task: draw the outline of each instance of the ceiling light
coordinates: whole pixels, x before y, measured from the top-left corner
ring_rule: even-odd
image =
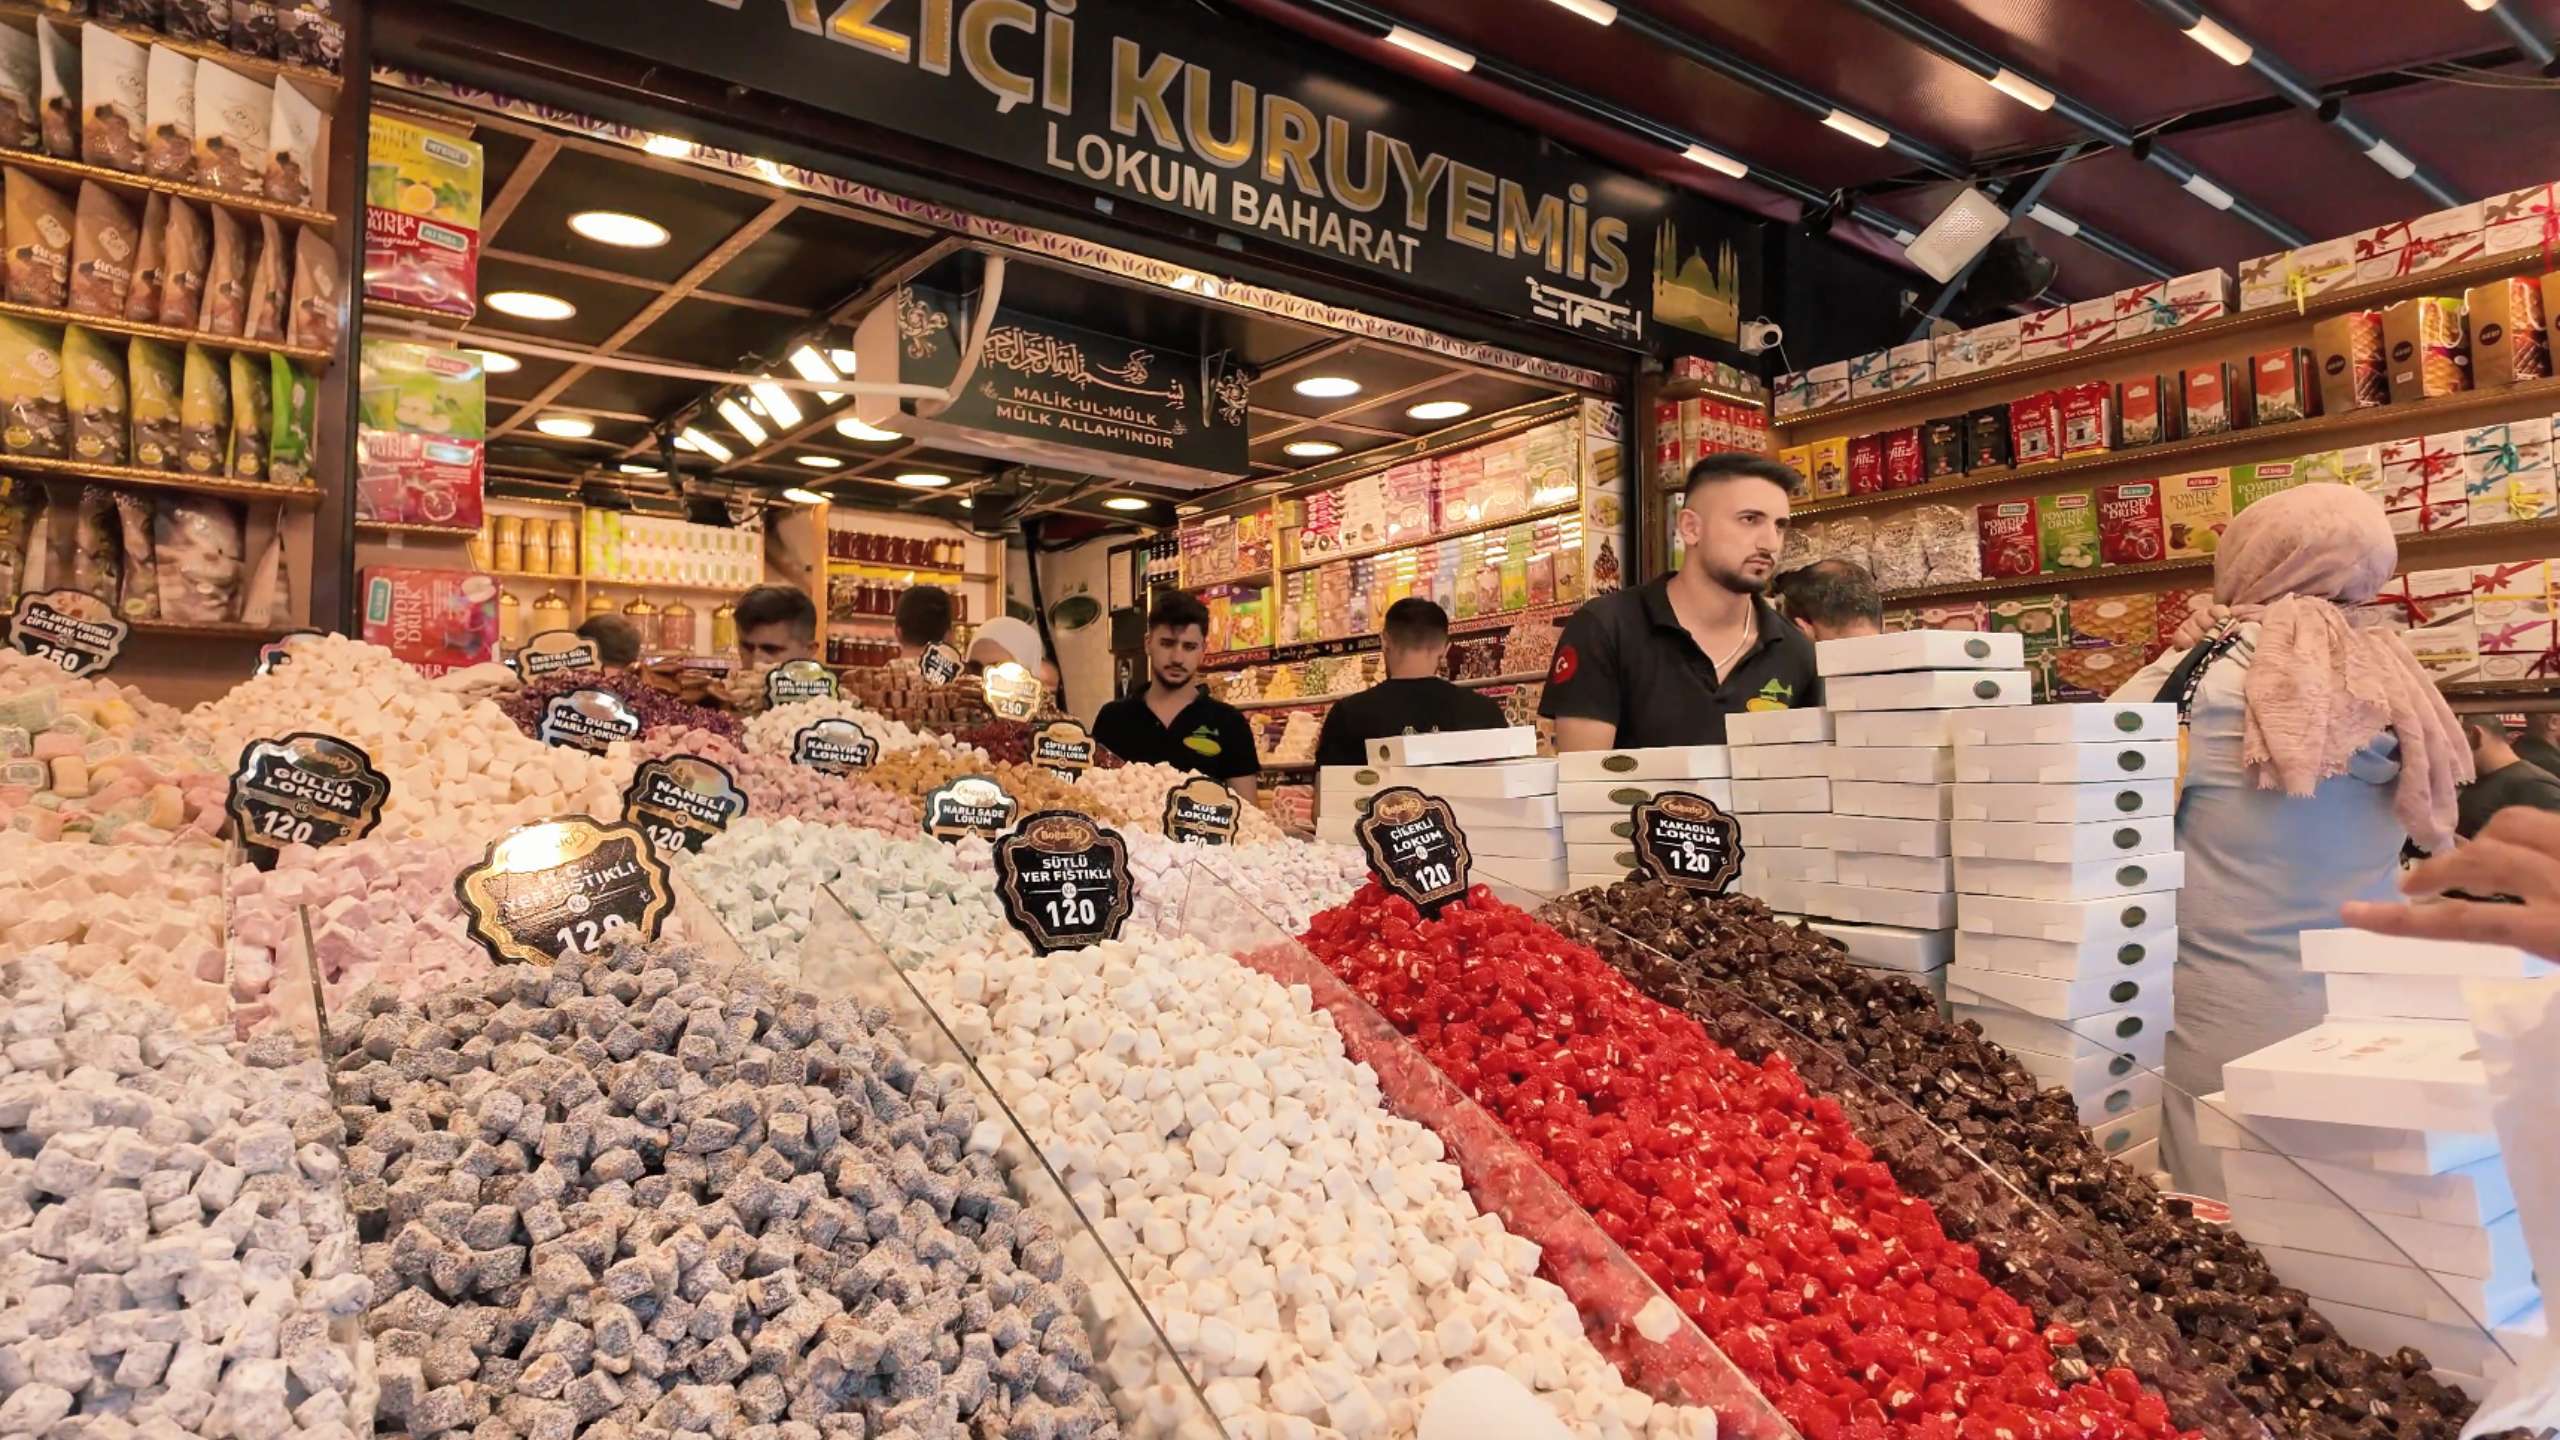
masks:
[[[797,486],[783,490],[782,499],[804,505],[821,505],[830,503],[827,496]]]
[[[785,188],[794,188],[794,182],[788,178],[776,163],[769,159],[759,157],[753,161],[753,167],[759,175],[775,186]]]
[[[717,461],[725,463],[733,459],[733,451],[698,428],[688,427],[681,432],[675,443],[678,448],[683,448],[707,455]]]
[[[1300,396],[1323,399],[1342,398],[1358,394],[1364,387],[1357,381],[1343,376],[1317,376],[1297,381],[1292,388]]]
[[[858,373],[859,356],[854,350],[838,348],[829,351],[828,357],[834,367],[844,376],[851,377]]]
[[[1822,123],[1827,127],[1870,146],[1882,148],[1891,138],[1888,132],[1868,120],[1834,107],[1823,118]]]
[[[578,416],[554,415],[540,418],[535,423],[536,430],[544,435],[567,439],[584,439],[592,437],[595,432],[595,423],[590,419]]]
[[[669,243],[672,234],[666,227],[643,217],[623,212],[597,210],[577,213],[568,222],[571,229],[579,235],[602,244],[631,249],[648,249],[661,247]]]
[[[1291,489],[1296,482],[1284,479],[1261,482],[1254,487],[1258,494],[1272,494]]]
[[[896,484],[913,488],[928,489],[941,488],[952,484],[952,479],[949,475],[936,472],[911,471],[898,474],[893,478]]]
[[[974,499],[965,496],[958,499],[957,503],[959,507],[965,509],[974,509]]]
[[[1334,442],[1315,440],[1294,441],[1283,446],[1284,453],[1297,458],[1314,459],[1329,457],[1341,453],[1342,447]]]
[[[2081,227],[2077,220],[2040,203],[2028,209],[2027,217],[2067,237],[2079,235]]]
[[[1750,168],[1742,162],[1697,144],[1689,144],[1683,152],[1683,158],[1702,166],[1736,179],[1746,178]]]
[[[2486,13],[2495,10],[2500,0],[2464,0],[2468,7],[2477,12]]]
[[[2416,163],[2386,140],[2377,139],[2373,145],[2362,153],[2396,179],[2407,180],[2415,173]]]
[[[486,374],[504,374],[518,372],[522,367],[521,361],[514,356],[500,352],[476,349],[465,350],[479,359]]]
[[[1175,506],[1175,514],[1180,517],[1192,517],[1203,513],[1205,507],[1196,503],[1186,503]]]
[[[1426,421],[1434,421],[1455,419],[1470,412],[1473,408],[1468,402],[1453,400],[1424,401],[1408,407],[1405,413],[1411,418]]]
[[[694,142],[670,135],[654,134],[642,146],[647,153],[666,158],[683,158],[691,155],[696,148]]]
[[[804,466],[816,469],[829,470],[841,468],[845,462],[835,457],[819,455],[804,455],[796,458]]]
[[[720,400],[715,408],[736,432],[753,445],[762,445],[768,440],[768,433],[734,397]]]
[[[2004,67],[1998,69],[1987,79],[1991,87],[2030,108],[2042,112],[2049,111],[2055,106],[2057,96],[2052,91]]]
[[[1613,24],[1618,14],[1617,6],[1606,0],[1552,0],[1560,7],[1585,19],[1604,26]]]
[[[2250,44],[2209,16],[2199,13],[2195,22],[2183,32],[2191,39],[2230,65],[2239,66],[2249,62],[2255,52]]]
[[[1143,498],[1131,496],[1115,496],[1102,501],[1105,508],[1117,511],[1128,512],[1141,511],[1150,508],[1153,502]]]
[[[616,466],[617,472],[625,475],[646,476],[660,475],[664,473],[660,467],[652,465],[632,463],[621,463]]]
[[[839,381],[843,378],[834,366],[812,346],[802,345],[790,353],[788,360],[794,370],[804,379],[814,384],[825,384]],[[840,392],[818,391],[821,402],[831,405],[838,403],[844,398]]]
[[[1386,42],[1458,71],[1469,72],[1477,61],[1471,53],[1401,25],[1391,27],[1384,37]]]
[[[514,317],[538,321],[561,321],[574,317],[578,311],[573,304],[557,296],[536,292],[509,290],[485,296],[485,302],[490,308]]]
[[[2182,188],[2217,210],[2230,210],[2235,202],[2231,193],[2211,181],[2201,173],[2190,177],[2182,183]]]
[[[838,422],[835,428],[839,434],[854,440],[874,443],[891,442],[902,438],[900,433],[875,426],[856,418],[848,418]]]
[[[760,401],[764,413],[780,427],[785,429],[797,426],[802,420],[802,412],[796,400],[780,386],[768,379],[749,386],[750,393]]]

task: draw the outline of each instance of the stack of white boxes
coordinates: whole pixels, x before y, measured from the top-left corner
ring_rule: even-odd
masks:
[[[1533,727],[1411,735],[1370,741],[1368,767],[1331,767],[1320,773],[1320,786],[1330,782],[1333,768],[1351,771],[1342,780],[1359,797],[1397,786],[1410,786],[1447,802],[1472,854],[1471,878],[1550,898],[1566,889],[1565,847],[1557,796],[1558,761],[1536,757],[1537,739]],[[1318,835],[1329,840],[1335,813],[1330,790],[1319,790],[1324,803]],[[1345,809],[1356,816],[1357,799]],[[1339,833],[1351,839],[1347,821]]]
[[[1637,870],[1631,807],[1667,790],[1695,793],[1729,812],[1734,802],[1729,753],[1726,746],[1704,744],[1579,752],[1559,756],[1558,803],[1563,814],[1562,835],[1569,888],[1577,890],[1616,883]]]
[[[1788,788],[1799,789],[1798,800],[1810,799],[1809,786],[1786,787],[1767,782],[1820,778],[1826,782],[1820,808],[1787,810],[1760,808],[1745,813],[1735,808],[1745,850],[1739,877],[1731,892],[1757,897],[1776,911],[1801,914],[1798,885],[1830,882],[1837,877],[1829,823],[1827,760],[1833,720],[1828,710],[1808,708],[1736,713],[1725,717],[1737,792],[1747,788],[1753,803],[1764,807]]]
[[[2542,1344],[2547,1330],[2513,1189],[2493,1128],[2488,1084],[2461,992],[2465,979],[2530,979],[2553,974],[2552,965],[2507,947],[2382,937],[2357,930],[2303,932],[2304,964],[2325,979],[2329,1017],[2322,1025],[2224,1066],[2225,1091],[2197,1105],[2199,1139],[2218,1153],[2236,1229],[2260,1249],[2282,1281],[2305,1292],[2345,1339],[2384,1354],[2408,1344],[2425,1352],[2443,1377],[2475,1395]]]
[[[1953,723],[1978,708],[2025,706],[2032,694],[2020,635],[1916,631],[1821,642],[1816,651],[1832,719],[1833,744],[1824,757],[1832,813],[1826,836],[1836,858],[1833,877],[1797,887],[1797,908],[1848,949],[1851,960],[1867,968],[1896,971],[1943,999],[1956,919],[1950,845]]]
[[[2171,1020],[2171,978],[2176,959],[2176,896],[2184,871],[2174,844],[2177,725],[2174,705],[2091,703],[1963,713],[1956,719],[1952,836],[1959,930],[1947,993],[1954,1017],[1974,1020],[2044,1084],[2069,1090],[2098,1145],[2146,1174],[2158,1170],[2162,1064]]]

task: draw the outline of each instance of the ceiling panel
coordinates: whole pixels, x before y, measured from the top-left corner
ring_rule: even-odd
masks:
[[[535,267],[484,255],[478,269],[483,314],[494,325],[557,343],[564,340],[587,346],[598,345],[634,317],[653,299],[653,291],[619,283]],[[539,321],[498,313],[487,304],[487,296],[512,289],[552,295],[577,306],[577,313],[565,321]]]
[[[1496,376],[1454,371],[1443,382],[1400,398],[1362,405],[1356,402],[1331,417],[1368,428],[1390,430],[1409,435],[1422,435],[1446,427],[1470,415],[1492,414],[1549,397],[1553,392],[1547,388]],[[1417,419],[1406,413],[1412,405],[1432,403],[1464,403],[1469,409],[1461,415],[1444,415],[1431,419]]]
[[[631,348],[653,356],[722,369],[753,356],[778,354],[784,342],[805,330],[807,320],[703,300],[682,300],[642,332]]]
[[[1447,367],[1421,355],[1374,345],[1356,346],[1260,381],[1253,387],[1252,403],[1259,407],[1307,417],[1331,416],[1351,404],[1373,404],[1378,398],[1434,379],[1447,373]],[[1307,381],[1340,377],[1357,382],[1361,388],[1355,396],[1313,397],[1298,394],[1294,387]]]
[[[745,191],[652,171],[640,182],[629,164],[580,149],[565,149],[557,154],[490,243],[493,247],[603,269],[664,285],[680,278],[769,203],[762,197]],[[633,213],[669,229],[669,243],[649,250],[617,247],[587,239],[570,228],[571,216],[590,209]]]
[[[2217,265],[2234,269],[2241,260],[2281,248],[2280,242],[2250,223],[2197,202],[2165,173],[2140,162],[2122,150],[2108,149],[2090,153],[2057,173],[2043,198],[2059,211],[2150,254],[2183,273]],[[2259,197],[2279,214],[2291,219],[2294,197],[2288,192]],[[2039,248],[2054,253],[2043,241],[2054,233],[2032,222],[2021,222],[2021,232],[2037,237]]]
[[[702,393],[703,382],[624,371],[593,369],[576,381],[562,395],[557,403],[572,408],[583,406],[612,411],[665,417]]]
[[[856,294],[872,276],[921,247],[924,241],[913,234],[863,223],[825,211],[803,208],[790,215],[749,249],[717,272],[705,289],[784,303],[811,310],[833,305]]]

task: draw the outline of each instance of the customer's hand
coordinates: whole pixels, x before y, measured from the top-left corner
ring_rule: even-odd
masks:
[[[2341,912],[2347,925],[2388,935],[2469,941],[2517,947],[2547,959],[2560,959],[2560,815],[2523,806],[2500,810],[2473,840],[2421,863],[2404,875],[2400,889],[2423,904],[2351,902]],[[2456,890],[2469,894],[2515,896],[2521,904],[2433,898]]]

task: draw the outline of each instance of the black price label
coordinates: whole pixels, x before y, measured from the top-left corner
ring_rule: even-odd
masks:
[[[579,636],[574,631],[554,629],[535,634],[507,663],[524,682],[531,683],[552,676],[575,671],[602,669],[600,645],[596,642]]]
[[[1063,809],[1035,813],[994,846],[999,895],[1009,922],[1042,953],[1096,944],[1117,936],[1131,909],[1131,885],[1125,839],[1083,815]]]
[[[1075,783],[1094,762],[1095,745],[1085,727],[1078,721],[1066,719],[1052,722],[1034,733],[1031,758],[1034,763],[1070,783]]]
[[[680,754],[642,763],[624,793],[624,820],[635,823],[660,852],[694,853],[748,809],[748,800],[727,768],[698,755]]]
[[[244,747],[232,776],[227,808],[242,843],[274,851],[293,844],[326,846],[367,836],[378,823],[392,787],[389,778],[373,766],[368,752],[339,738],[312,732],[296,732],[274,740],[254,740]]]
[[[949,843],[969,834],[992,839],[1011,826],[1019,810],[1019,801],[994,778],[976,774],[961,776],[926,794],[922,826],[927,835]]]
[[[582,688],[554,696],[547,703],[536,734],[546,744],[573,748],[602,755],[614,741],[633,739],[641,732],[642,721],[621,697],[604,690]]]
[[[1737,879],[1744,853],[1739,822],[1709,800],[1692,792],[1666,791],[1636,802],[1630,811],[1637,866],[1653,880],[1721,897]]]
[[[793,762],[825,773],[840,775],[871,767],[877,760],[878,746],[856,722],[841,717],[817,720],[795,734],[791,757]]]
[[[545,964],[567,956],[596,954],[618,940],[657,940],[674,903],[669,867],[638,827],[625,821],[608,824],[581,813],[518,828],[492,845],[481,863],[463,871],[454,882],[472,933],[497,962]]]
[[[79,591],[55,590],[21,595],[11,618],[10,641],[21,652],[49,662],[68,675],[78,677],[102,673],[114,664],[131,629],[102,601]]]
[[[298,642],[308,638],[323,636],[325,632],[315,629],[304,628],[290,631],[280,638],[261,647],[253,674],[255,676],[265,676],[294,662],[293,650]]]
[[[1386,887],[1430,916],[1467,891],[1472,857],[1448,802],[1408,786],[1396,786],[1378,792],[1370,801],[1367,812],[1355,823],[1355,834],[1367,856],[1371,873]]]
[[[982,678],[983,693],[991,710],[1000,718],[1016,721],[1028,721],[1039,712],[1044,698],[1043,688],[1038,678],[1018,663],[1008,661],[988,668]]]
[[[963,670],[963,658],[954,648],[942,641],[927,645],[917,661],[922,677],[928,685],[939,688],[947,685],[960,676]]]
[[[1162,820],[1164,834],[1175,841],[1191,840],[1210,845],[1226,845],[1234,842],[1244,802],[1230,788],[1208,777],[1196,777],[1168,789]]]
[[[839,696],[839,678],[816,660],[794,660],[778,665],[767,673],[765,683],[767,706],[774,707],[815,699],[833,699]]]

